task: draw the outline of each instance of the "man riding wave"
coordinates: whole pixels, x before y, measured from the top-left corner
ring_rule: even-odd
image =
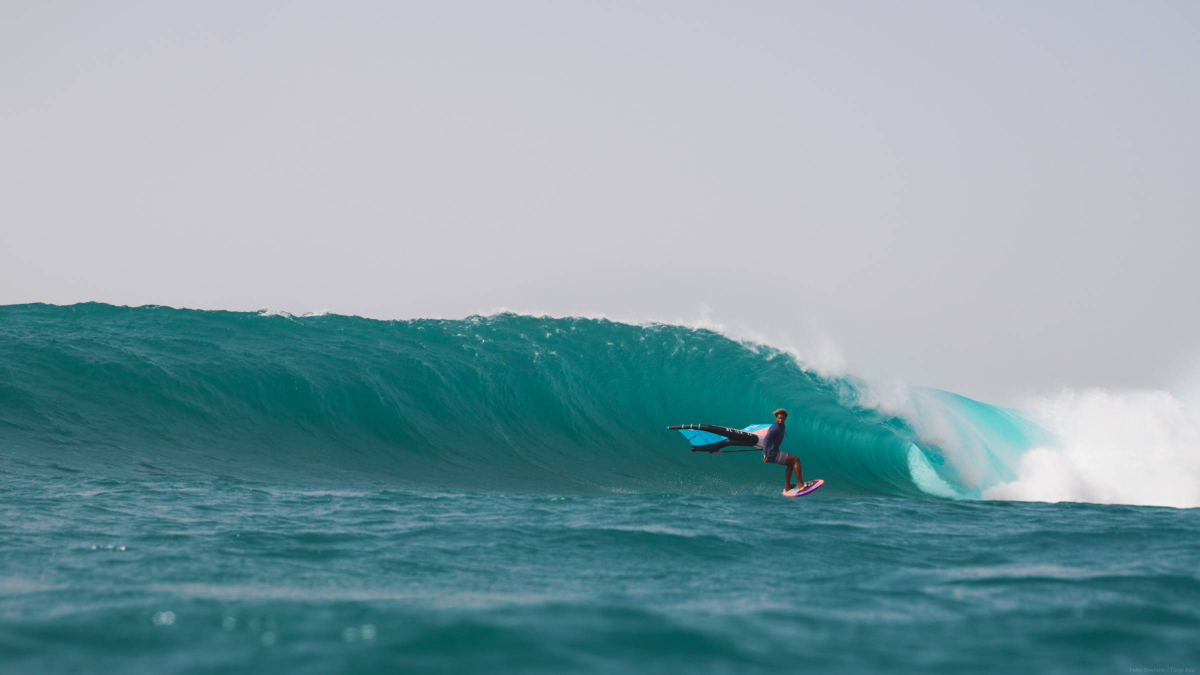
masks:
[[[775,420],[764,437],[762,443],[764,463],[772,463],[785,466],[785,492],[796,488],[803,489],[809,487],[812,483],[803,483],[801,465],[798,458],[779,449],[786,434],[785,424],[788,414],[786,409],[780,408],[774,412]],[[791,478],[793,471],[796,475],[797,485],[791,485]]]

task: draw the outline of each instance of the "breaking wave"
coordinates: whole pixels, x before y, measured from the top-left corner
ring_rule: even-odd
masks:
[[[106,472],[169,470],[242,478],[287,476],[379,481],[414,486],[546,491],[777,492],[781,470],[764,466],[754,453],[726,456],[691,453],[683,437],[665,430],[668,424],[702,422],[738,427],[767,420],[777,406],[791,410],[784,448],[802,457],[806,476],[825,478],[832,491],[952,498],[1117,499],[1124,494],[1058,487],[1048,495],[1033,477],[1075,462],[1073,453],[1027,415],[938,390],[907,388],[884,404],[860,379],[820,375],[791,353],[705,329],[663,324],[632,325],[600,319],[538,317],[508,313],[455,320],[382,321],[329,314],[305,316],[145,307],[132,308],[92,303],[71,306],[19,305],[0,308],[0,451],[28,469]]]

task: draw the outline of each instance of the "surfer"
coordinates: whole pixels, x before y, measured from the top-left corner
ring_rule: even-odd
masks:
[[[769,425],[764,423],[754,424],[741,429],[705,424],[686,424],[669,426],[667,430],[677,430],[688,439],[692,452],[706,452],[714,454],[762,451],[764,463],[774,463],[786,467],[784,497],[799,497],[810,493],[824,484],[822,478],[807,482],[803,481],[801,464],[798,458],[782,451],[780,447],[786,434],[787,410],[780,408],[774,412],[775,422]],[[797,484],[794,488],[791,483],[791,474],[795,472]]]
[[[764,437],[762,443],[764,463],[773,463],[785,466],[785,492],[793,489],[790,479],[794,470],[798,487],[805,487],[801,471],[801,465],[798,458],[779,449],[785,435],[785,424],[788,414],[786,409],[780,408],[774,412],[775,420]]]

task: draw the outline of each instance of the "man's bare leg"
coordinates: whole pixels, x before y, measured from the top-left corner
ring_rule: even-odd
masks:
[[[791,478],[793,471],[792,462],[789,461],[786,465],[785,470],[785,492],[790,490],[792,487],[791,482]]]
[[[804,483],[802,475],[801,465],[799,459],[793,456],[788,463],[788,475],[794,469],[797,479],[797,487],[803,487]]]

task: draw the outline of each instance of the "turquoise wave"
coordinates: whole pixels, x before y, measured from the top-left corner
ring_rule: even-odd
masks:
[[[912,389],[904,406],[891,412],[864,404],[865,383],[851,378],[822,378],[787,353],[706,330],[666,324],[631,325],[600,319],[538,317],[509,314],[453,320],[382,321],[336,315],[302,316],[86,304],[70,306],[20,305],[0,307],[0,450],[14,461],[55,470],[113,472],[159,468],[226,476],[340,476],[401,484],[525,491],[774,492],[783,476],[752,453],[725,456],[691,453],[680,434],[665,431],[668,424],[703,422],[739,428],[768,420],[778,406],[791,410],[784,449],[802,458],[806,477],[824,477],[832,490],[891,495],[973,497],[997,481],[1010,480],[1021,452],[1046,440],[1045,432],[1019,414],[938,390]]]

